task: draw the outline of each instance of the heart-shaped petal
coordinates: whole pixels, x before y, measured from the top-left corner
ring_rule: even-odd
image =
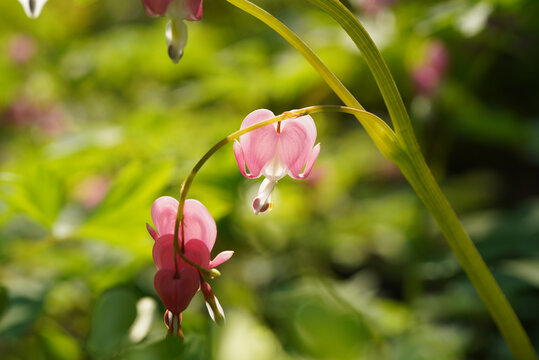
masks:
[[[209,268],[210,258],[210,254],[205,243],[198,239],[192,239],[186,243],[185,247],[184,256],[190,261],[201,267],[205,268]]]
[[[174,233],[174,228],[178,206],[178,201],[170,196],[163,196],[154,201],[151,210],[151,214],[152,220],[154,224],[159,235],[161,236]]]
[[[240,171],[243,176],[249,178],[255,178],[259,176],[260,174],[256,176],[250,173],[247,173],[246,169],[245,158],[241,144],[236,140],[233,144],[233,149],[236,161]]]
[[[174,270],[168,269],[162,269],[157,272],[154,278],[154,287],[165,307],[174,314],[178,314],[184,311],[187,307],[199,288],[200,282],[199,276],[197,271],[191,267],[180,268],[180,270],[177,276]]]
[[[197,240],[202,241],[205,245],[209,254],[214,245],[217,234],[217,229],[215,221],[204,205],[198,201],[193,199],[187,199],[184,208],[184,229],[183,229],[186,247],[190,241]]]
[[[185,245],[193,239],[197,239],[203,242],[206,246],[209,253],[213,247],[216,238],[217,232],[215,221],[203,204],[196,200],[188,198],[185,202],[183,212],[184,216],[183,223],[183,234],[185,239]],[[171,197],[165,196],[159,198],[153,203],[151,211],[153,221],[160,236],[170,234],[174,234],[174,229],[178,205],[178,201]],[[181,240],[182,231],[178,234]]]
[[[174,252],[173,243],[174,236],[172,234],[168,234],[160,237],[155,241],[152,251],[153,259],[157,269],[174,269],[174,260],[173,256]],[[177,261],[179,265],[181,258],[177,254]]]
[[[240,148],[235,144],[234,151],[237,162],[241,172],[245,175],[244,162],[251,173],[246,177],[253,178],[258,178],[263,167],[274,158],[279,138],[273,123],[240,136],[239,143],[241,146],[242,154],[239,153]],[[271,111],[264,109],[260,109],[252,112],[243,120],[241,127],[243,129],[260,122],[275,117]]]
[[[170,234],[159,237],[155,242],[152,253],[154,262],[158,270],[164,268],[173,270],[175,265],[173,256],[174,252],[174,236]],[[184,245],[184,257],[193,263],[201,267],[206,268],[210,268],[210,254],[205,243],[198,239],[192,239]],[[177,255],[177,263],[179,268],[191,266],[178,255]],[[219,263],[226,261],[230,256]]]
[[[316,137],[316,128],[313,120],[309,115],[285,121],[279,137],[279,156],[281,161],[288,169],[291,176],[295,178],[299,178],[311,154]]]
[[[302,173],[297,176],[294,174],[290,173],[290,176],[294,178],[295,179],[304,179],[308,177],[318,156],[320,152],[320,144],[317,144],[311,151],[311,152],[306,161],[305,168]]]

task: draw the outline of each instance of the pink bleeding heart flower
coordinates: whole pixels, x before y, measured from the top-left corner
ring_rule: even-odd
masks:
[[[175,263],[174,256],[174,229],[179,201],[171,197],[165,196],[157,199],[152,206],[151,213],[155,229],[147,223],[147,230],[155,241],[153,249],[153,259],[158,270],[154,278],[154,287],[166,308],[165,321],[170,333],[182,337],[181,324],[181,312],[185,310],[200,287],[202,278],[197,269],[185,261],[177,254]],[[233,251],[224,251],[217,255],[214,260],[210,260],[210,253],[215,243],[217,232],[215,221],[203,204],[196,200],[189,199],[184,204],[183,215],[183,256],[196,265],[205,269],[213,268],[225,262],[233,255]],[[213,296],[212,308],[219,309],[218,300]],[[178,233],[180,244],[182,240],[182,230]],[[215,320],[222,312],[222,307],[220,313],[211,317]],[[206,298],[207,289],[204,285],[203,292]],[[203,279],[203,284],[208,284]]]
[[[266,211],[272,208],[271,193],[278,181],[288,174],[295,179],[305,179],[310,173],[320,151],[320,144],[314,146],[317,134],[315,123],[311,116],[307,115],[301,117],[290,119],[274,124],[267,125],[243,135],[235,142],[233,147],[236,160],[242,175],[248,178],[257,178],[261,175],[265,176],[257,195],[252,204],[255,215]],[[252,112],[244,119],[241,125],[242,129],[276,116],[270,110],[260,109]],[[247,166],[249,172],[245,171]]]
[[[184,256],[197,265],[204,268],[213,268],[220,265],[230,259],[234,253],[233,251],[224,251],[220,253],[212,260],[210,260],[210,253],[215,243],[217,232],[215,221],[203,204],[196,200],[188,199],[185,202],[183,211],[184,217],[183,222],[184,252]],[[174,229],[178,205],[178,201],[171,197],[165,196],[159,198],[153,203],[151,211],[153,223],[155,224],[156,230],[147,224],[147,229],[155,241],[153,249],[153,256],[157,269],[165,268],[174,269],[173,247],[174,235]],[[179,265],[186,264],[177,254],[177,261]],[[179,241],[182,242],[182,231],[179,231]]]
[[[203,4],[202,0],[143,0],[144,7],[148,15],[153,17],[158,16],[168,15],[171,20],[167,25],[165,36],[167,43],[169,56],[174,63],[178,63],[183,55],[183,51],[187,42],[187,27],[183,20],[194,21],[199,21],[203,15]]]

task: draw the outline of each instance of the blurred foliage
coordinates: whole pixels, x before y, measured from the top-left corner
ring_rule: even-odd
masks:
[[[3,359],[154,359],[171,358],[194,359],[508,359],[508,350],[481,303],[426,211],[394,166],[382,158],[359,126],[348,115],[326,114],[316,115],[322,152],[308,181],[282,180],[276,190],[274,211],[255,218],[249,205],[259,183],[241,178],[230,147],[216,154],[197,176],[190,196],[202,201],[217,220],[219,232],[215,251],[234,249],[237,255],[220,269],[224,275],[211,284],[227,314],[227,325],[218,329],[205,313],[203,300],[198,295],[184,315],[185,344],[165,338],[164,311],[153,289],[152,241],[145,229],[153,200],[162,195],[178,196],[180,182],[208,147],[238,128],[244,115],[257,108],[270,108],[276,113],[313,104],[339,104],[338,99],[299,55],[265,26],[222,1],[205,1],[203,22],[189,24],[189,41],[179,66],[167,59],[164,36],[166,20],[146,17],[140,1],[50,0],[37,20],[27,19],[17,0],[0,1],[0,285],[0,351]],[[407,104],[427,160],[534,342],[539,348],[539,241],[539,88],[536,81],[539,77],[539,3],[533,0],[435,1],[349,0],[348,5],[357,13],[381,49]],[[388,119],[377,87],[353,44],[329,17],[302,1],[263,0],[258,1],[302,36],[370,111]]]

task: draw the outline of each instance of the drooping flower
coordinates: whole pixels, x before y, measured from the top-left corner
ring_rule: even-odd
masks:
[[[175,333],[181,331],[179,324],[181,319],[180,314],[185,310],[200,287],[202,277],[196,268],[189,264],[177,254],[174,261],[174,229],[178,205],[178,200],[167,196],[157,198],[151,209],[152,219],[156,229],[147,224],[148,231],[155,241],[153,249],[153,259],[158,271],[154,278],[154,285],[155,289],[169,313],[165,318],[169,330],[174,329]],[[210,261],[210,254],[215,242],[217,233],[215,221],[203,204],[196,200],[188,199],[184,205],[183,231],[178,231],[180,245],[184,238],[182,251],[185,258],[202,268],[211,269],[225,262],[233,255],[233,251],[225,251],[218,254],[214,259]]]
[[[42,10],[43,7],[48,0],[18,0],[21,4],[22,5],[27,16],[31,18],[37,18],[40,14]]]
[[[166,33],[166,38],[168,49],[168,54],[174,63],[178,63],[183,55],[183,50],[187,42],[187,27],[183,20],[194,21],[199,21],[203,15],[203,4],[202,0],[143,0],[144,7],[148,15],[153,17],[166,15],[172,20],[167,24]]]
[[[243,135],[234,144],[234,154],[241,173],[248,178],[257,178],[261,175],[265,176],[257,195],[252,204],[254,213],[258,214],[272,208],[271,193],[278,181],[288,174],[295,179],[304,179],[309,175],[320,150],[320,144],[314,146],[317,134],[314,120],[307,114],[306,116],[290,119],[274,124],[267,125]],[[270,111],[263,108],[252,112],[244,119],[241,125],[242,129],[276,116]]]

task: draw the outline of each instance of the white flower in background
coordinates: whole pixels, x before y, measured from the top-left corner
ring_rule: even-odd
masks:
[[[43,7],[48,0],[18,0],[21,4],[22,5],[27,16],[31,18],[37,18],[40,14],[42,10]]]

